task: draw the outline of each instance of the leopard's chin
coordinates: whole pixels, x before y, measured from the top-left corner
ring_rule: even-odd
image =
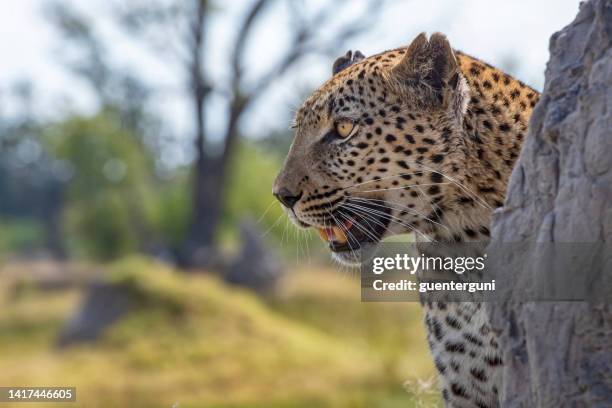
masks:
[[[331,252],[332,256],[332,259],[345,266],[356,268],[360,267],[362,263],[361,248],[350,251],[343,251],[339,252],[333,251]]]
[[[379,240],[375,241],[363,242],[358,248],[349,249],[331,250],[331,256],[333,260],[344,266],[359,268],[363,263],[367,263],[376,252],[378,247],[384,238],[384,236]]]

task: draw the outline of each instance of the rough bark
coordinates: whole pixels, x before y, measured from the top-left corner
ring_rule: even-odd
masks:
[[[543,242],[582,242],[609,241],[612,236],[612,114],[609,108],[612,97],[612,2],[608,0],[594,0],[582,4],[575,20],[551,38],[550,45],[551,57],[547,67],[545,86],[542,97],[531,118],[529,134],[517,165],[511,178],[504,208],[495,212],[492,227],[492,240],[498,242],[514,242],[528,240]],[[492,327],[500,333],[504,355],[504,380],[501,392],[502,406],[515,407],[597,407],[612,406],[612,304],[598,302],[540,302],[490,304],[489,311]],[[526,262],[521,269],[494,271],[497,275],[512,274],[520,284],[529,284],[529,278],[539,272]]]

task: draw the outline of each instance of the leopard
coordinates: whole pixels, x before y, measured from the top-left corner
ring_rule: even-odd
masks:
[[[334,62],[331,77],[312,93],[295,113],[292,143],[273,187],[273,195],[279,200],[292,222],[300,228],[315,229],[326,243],[335,261],[351,266],[360,265],[365,245],[376,245],[390,236],[412,233],[420,242],[489,242],[492,213],[504,205],[507,184],[527,133],[529,118],[540,96],[536,90],[494,66],[453,48],[444,34],[437,32],[430,35],[421,33],[408,45],[366,57],[360,52],[348,52]],[[504,363],[498,333],[489,325],[485,302],[422,302],[425,329],[445,407],[468,408],[491,408],[499,406]]]

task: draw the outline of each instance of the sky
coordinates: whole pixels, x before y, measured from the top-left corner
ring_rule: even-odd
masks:
[[[358,49],[368,55],[407,44],[420,32],[444,32],[453,47],[500,67],[538,89],[542,89],[550,36],[571,22],[577,13],[580,0],[516,0],[512,1],[484,0],[388,0],[388,4],[373,27],[347,44],[347,49]],[[4,91],[17,81],[28,80],[34,84],[36,113],[45,118],[60,118],[69,113],[94,113],[97,107],[94,95],[86,84],[75,79],[61,62],[66,53],[66,45],[45,19],[44,9],[50,2],[46,0],[3,0],[0,4],[0,91]],[[178,65],[170,57],[162,57],[129,36],[116,30],[111,22],[111,6],[121,4],[121,0],[62,0],[72,4],[91,18],[96,30],[105,41],[115,63],[141,75],[158,90],[152,108],[176,134],[188,136],[193,134],[191,111],[186,99],[185,78]],[[243,132],[256,137],[287,127],[292,111],[300,104],[295,95],[304,95],[329,77],[333,60],[328,57],[313,57],[307,59],[274,85],[248,113],[241,124]],[[288,28],[286,2],[277,0],[256,27],[249,44],[247,78],[254,78],[267,71],[273,61],[286,50]],[[251,0],[217,0],[218,10],[211,24],[208,70],[216,81],[222,81],[227,70],[227,50],[235,34],[237,24],[243,16],[245,7]],[[340,24],[358,14],[365,1],[352,0],[349,7],[340,11],[334,21]],[[222,97],[217,97],[217,103],[211,104],[211,132],[218,133],[224,112],[221,107]],[[0,98],[0,114],[7,115],[16,109],[9,98]],[[326,2],[322,0],[310,0],[307,7],[315,9]]]

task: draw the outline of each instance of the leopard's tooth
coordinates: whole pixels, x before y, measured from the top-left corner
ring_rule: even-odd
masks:
[[[334,242],[342,244],[347,242],[347,237],[345,232],[342,228],[335,226],[324,228],[317,228],[317,231],[322,240],[329,242]]]
[[[328,236],[327,229],[325,228],[317,228],[317,231],[321,239],[327,242],[329,241]]]
[[[334,235],[334,242],[336,242],[342,244],[347,242],[347,237],[343,229],[335,226],[332,228]]]

